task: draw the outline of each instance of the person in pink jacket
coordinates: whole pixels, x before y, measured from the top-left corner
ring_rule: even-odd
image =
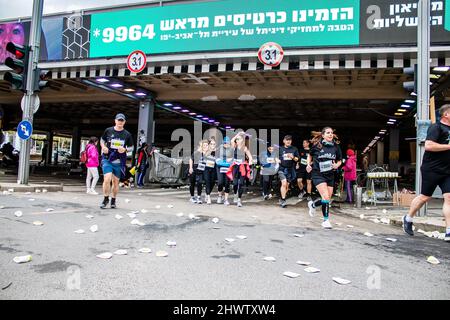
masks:
[[[95,191],[95,187],[98,181],[99,177],[98,167],[99,165],[99,154],[97,144],[98,146],[98,138],[94,137],[91,137],[88,144],[86,145],[85,149],[87,157],[86,165],[87,169],[87,176],[86,180],[87,194],[92,194],[96,195],[99,194]]]
[[[355,153],[352,149],[348,149],[346,153],[347,155],[347,159],[344,166],[343,166],[346,191],[347,195],[346,202],[352,203],[353,201],[353,185],[355,182],[357,178],[356,163],[356,158]]]

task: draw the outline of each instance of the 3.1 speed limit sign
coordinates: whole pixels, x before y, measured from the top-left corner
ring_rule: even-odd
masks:
[[[147,63],[146,55],[142,51],[138,50],[131,52],[127,59],[127,66],[130,71],[134,73],[138,73],[142,72],[145,68]]]
[[[262,63],[269,66],[275,67],[279,65],[282,61],[284,56],[284,52],[282,48],[279,44],[273,42],[270,42],[263,44],[260,48],[258,52],[258,57],[261,62]]]

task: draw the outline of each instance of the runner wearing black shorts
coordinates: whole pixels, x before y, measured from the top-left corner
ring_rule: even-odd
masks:
[[[309,202],[311,196],[312,190],[312,182],[311,173],[308,173],[306,169],[307,165],[307,161],[310,151],[310,141],[306,139],[303,142],[303,148],[299,150],[300,160],[297,164],[297,180],[298,186],[300,190],[300,194],[297,196],[301,199],[306,195]],[[306,180],[306,193],[304,184]]]
[[[278,174],[281,183],[280,194],[281,192],[280,206],[284,208],[287,207],[286,198],[289,188],[289,183],[292,183],[296,181],[296,172],[295,168],[296,162],[298,162],[300,157],[298,149],[292,145],[292,135],[286,135],[283,140],[284,146],[279,148],[279,160],[280,164]]]
[[[312,173],[312,181],[322,197],[314,201],[309,201],[308,204],[310,216],[314,216],[315,208],[321,203],[324,222],[323,220],[322,227],[328,229],[332,228],[331,224],[329,221],[329,211],[331,198],[333,194],[334,180],[335,175],[334,171],[338,169],[342,162],[342,153],[340,148],[334,140],[335,136],[332,128],[328,127],[324,127],[320,133],[316,133],[313,139],[313,145],[308,158],[307,171]]]
[[[444,199],[443,210],[446,223],[446,230],[444,240],[450,243],[450,104],[446,104],[439,109],[440,121],[430,126],[428,130],[425,145],[425,152],[421,168],[422,182],[420,195],[413,200],[408,214],[403,217],[403,228],[406,233],[410,235],[414,235],[413,228],[413,218],[422,206],[431,199],[434,192],[437,186],[441,188]]]

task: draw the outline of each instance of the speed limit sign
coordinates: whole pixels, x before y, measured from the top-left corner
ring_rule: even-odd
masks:
[[[141,72],[145,69],[147,62],[146,56],[143,51],[137,50],[132,52],[131,52],[127,59],[127,68],[131,71],[129,72],[137,73]]]
[[[270,42],[263,44],[260,48],[258,52],[258,57],[261,63],[262,63],[269,66],[275,67],[279,65],[282,61],[284,56],[284,52],[282,48],[279,44],[273,42]]]

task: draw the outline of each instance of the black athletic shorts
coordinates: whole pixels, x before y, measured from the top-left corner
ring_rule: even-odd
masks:
[[[312,173],[310,172],[309,174],[306,170],[302,171],[303,170],[297,170],[297,179],[310,180],[312,180],[311,175]]]
[[[450,193],[450,175],[446,175],[437,173],[430,170],[424,169],[422,167],[421,171],[422,179],[421,194],[431,197],[438,185],[439,186],[443,194]]]
[[[296,171],[294,167],[290,168],[288,168],[280,167],[280,168],[278,172],[278,176],[280,180],[281,181],[286,180],[290,183],[295,181],[297,177],[296,175]]]
[[[322,183],[327,183],[327,186],[330,187],[334,187],[335,176],[333,171],[327,173],[323,173],[315,172],[313,171],[311,175],[312,181],[314,185],[315,186],[316,186]]]

